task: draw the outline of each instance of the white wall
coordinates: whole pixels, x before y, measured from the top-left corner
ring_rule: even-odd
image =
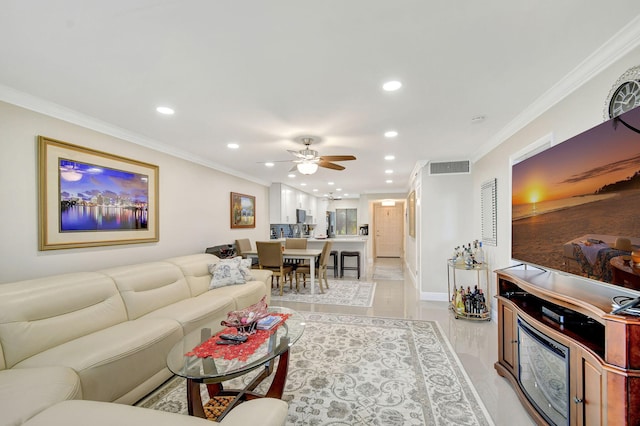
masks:
[[[420,231],[416,242],[419,246],[420,260],[420,283],[419,288],[421,300],[448,300],[447,275],[447,261],[451,256],[455,247],[467,243],[479,238],[479,234],[474,233],[473,220],[473,180],[471,174],[454,174],[428,175],[428,167],[424,167],[421,174],[419,197],[421,215],[418,219]]]
[[[640,48],[636,48],[623,58],[612,64],[512,136],[475,163],[473,170],[474,204],[474,226],[476,233],[480,234],[480,184],[492,178],[497,178],[497,212],[498,224],[497,235],[498,245],[494,247],[486,247],[485,251],[493,269],[505,267],[511,265],[511,192],[510,187],[511,157],[547,135],[552,134],[556,143],[564,141],[603,122],[603,111],[605,107],[605,100],[616,80],[629,68],[640,65]]]
[[[268,187],[264,186],[134,144],[12,105],[0,102],[0,144],[2,151],[0,170],[0,199],[4,203],[0,223],[0,283],[75,271],[90,271],[107,267],[162,259],[173,256],[202,252],[209,246],[231,243],[237,238],[268,239],[269,226]],[[160,241],[156,243],[67,250],[38,251],[37,158],[37,135],[44,136],[154,164],[159,166]],[[229,212],[230,192],[256,195],[256,229],[231,229]]]

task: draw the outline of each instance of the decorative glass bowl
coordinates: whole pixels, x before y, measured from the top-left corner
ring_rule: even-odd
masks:
[[[228,327],[234,327],[239,335],[247,335],[254,334],[257,329],[257,322],[268,315],[266,300],[266,295],[261,301],[244,309],[229,312],[226,320],[222,321],[221,324]]]

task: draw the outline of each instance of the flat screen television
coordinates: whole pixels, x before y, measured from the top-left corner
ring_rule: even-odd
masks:
[[[640,268],[633,268],[633,261],[628,261],[633,248],[640,248],[640,132],[640,111],[639,107],[512,165],[512,259],[546,269],[566,272],[608,283],[640,289]]]

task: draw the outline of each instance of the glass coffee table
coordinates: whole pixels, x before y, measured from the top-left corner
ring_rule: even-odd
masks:
[[[304,318],[294,310],[282,307],[269,307],[269,312],[284,319],[271,330],[258,330],[254,335],[249,335],[246,342],[238,345],[216,345],[218,332],[212,335],[210,328],[199,329],[189,334],[173,347],[167,357],[167,366],[171,372],[187,380],[187,397],[189,414],[198,417],[207,418],[200,391],[200,384],[205,384],[211,399],[226,397],[229,402],[224,409],[216,416],[218,422],[234,407],[242,401],[264,397],[282,398],[288,369],[289,349],[301,336],[305,328]],[[222,382],[241,376],[260,368],[263,370],[247,385],[242,389],[224,389]],[[263,394],[254,392],[257,386],[273,373],[276,358],[278,363],[273,379],[267,392]],[[235,334],[235,329],[224,329],[225,333]]]

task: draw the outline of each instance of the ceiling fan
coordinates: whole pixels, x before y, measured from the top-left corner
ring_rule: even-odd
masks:
[[[301,174],[310,175],[317,171],[318,167],[322,167],[335,170],[343,170],[346,168],[341,165],[333,163],[335,161],[345,161],[356,160],[356,157],[352,155],[319,156],[317,151],[310,149],[310,146],[314,139],[310,137],[305,137],[301,139],[305,146],[305,149],[297,151],[291,150],[287,151],[298,158],[292,161],[297,164],[289,171],[294,171],[297,169]]]
[[[331,201],[343,200],[342,199],[342,198],[338,196],[334,196],[332,192],[329,192],[328,195],[325,196],[326,200]]]

